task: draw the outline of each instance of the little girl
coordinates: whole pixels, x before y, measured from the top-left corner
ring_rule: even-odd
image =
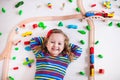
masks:
[[[82,51],[81,52],[81,48],[76,45],[72,44],[69,43],[69,38],[67,36],[62,30],[58,29],[53,29],[48,32],[46,37],[45,38],[41,37],[36,37],[31,39],[30,42],[30,46],[32,50],[35,55],[36,59],[36,67],[35,80],[63,80],[64,76],[65,76],[66,70],[71,61],[72,61],[80,56]]]

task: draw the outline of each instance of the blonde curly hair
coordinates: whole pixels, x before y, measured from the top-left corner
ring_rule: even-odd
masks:
[[[45,52],[49,52],[48,51],[46,47],[46,45],[51,34],[55,33],[59,33],[63,35],[64,35],[65,39],[64,48],[62,52],[63,53],[69,55],[70,62],[71,61],[73,61],[74,54],[72,53],[69,45],[71,45],[69,43],[69,39],[67,35],[60,29],[53,29],[49,31],[48,30],[47,36],[44,38],[43,43],[41,47],[41,50]]]

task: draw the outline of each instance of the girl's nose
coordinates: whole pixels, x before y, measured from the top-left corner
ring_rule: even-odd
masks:
[[[57,47],[58,45],[59,44],[55,43],[54,46]]]

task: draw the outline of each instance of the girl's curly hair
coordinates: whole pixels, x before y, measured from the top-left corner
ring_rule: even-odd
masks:
[[[49,31],[48,31],[47,35],[44,39],[43,41],[43,45],[41,46],[41,50],[45,51],[43,52],[48,52],[47,47],[46,49],[46,45],[51,34],[55,33],[59,33],[63,35],[64,35],[65,39],[64,48],[62,52],[63,53],[69,55],[70,62],[71,61],[72,61],[74,56],[73,52],[72,54],[69,44],[70,46],[69,42],[69,38],[68,37],[62,30],[58,29],[53,29]]]

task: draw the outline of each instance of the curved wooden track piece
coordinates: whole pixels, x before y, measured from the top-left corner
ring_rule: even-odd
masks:
[[[95,30],[95,26],[94,25],[93,20],[89,19],[87,19],[87,23],[89,24],[91,28],[89,34],[89,48],[93,47],[94,49],[94,39],[95,33],[94,35]],[[84,16],[86,12],[83,6],[82,0],[77,0],[78,6],[81,10],[81,14]],[[92,68],[93,70],[90,69],[89,73],[90,72],[89,76],[89,80],[95,80],[94,72],[94,68]],[[91,75],[91,71],[92,73],[94,75]],[[93,63],[92,65],[94,66]],[[90,63],[90,65],[91,65],[91,64]]]
[[[60,16],[51,16],[41,17],[37,17],[29,18],[25,20],[24,20],[17,25],[20,26],[23,24],[25,24],[36,21],[52,21],[59,20],[63,20],[76,19],[81,19],[85,18],[81,15],[83,14],[71,14],[73,15]]]
[[[7,40],[6,47],[5,48],[0,56],[0,60],[4,60],[3,65],[3,71],[1,72],[3,72],[2,76],[2,80],[8,80],[8,76],[9,62],[12,48],[12,43],[13,39],[16,34],[15,27],[11,30],[11,31],[9,35]]]
[[[16,29],[18,27],[14,27],[11,31],[8,37],[8,38],[5,49],[3,51],[1,55],[0,53],[0,61],[3,60],[4,61],[3,66],[3,71],[1,72],[3,72],[2,76],[2,80],[8,80],[8,74],[9,66],[9,62],[11,54],[11,52],[13,44],[13,39],[16,34],[17,34]],[[73,14],[73,15],[59,16],[53,16],[41,17],[37,17],[29,18],[24,20],[15,26],[21,27],[24,23],[25,24],[36,21],[49,21],[62,20],[77,19],[83,19],[83,18],[82,14]]]
[[[77,19],[84,19],[87,17],[84,16],[86,12],[83,6],[82,0],[77,0],[78,6],[79,7],[81,8],[81,14],[75,14],[63,16],[53,16],[39,17],[35,17],[26,19],[17,24],[16,26],[20,27],[24,24],[25,24],[37,21],[37,22],[40,21],[49,21],[62,20]],[[9,66],[9,62],[11,54],[12,46],[13,46],[12,42],[14,37],[16,34],[17,33],[15,29],[18,27],[14,27],[11,31],[8,37],[8,38],[5,49],[3,51],[1,55],[0,53],[0,61],[3,60],[4,60],[3,67],[3,69],[2,80],[8,80],[8,74]],[[89,36],[89,47],[93,47],[94,49],[94,35],[95,27],[93,21],[93,20],[88,18],[89,19],[86,19],[88,23],[91,27],[90,33]],[[89,76],[89,80],[95,80],[94,76]]]

